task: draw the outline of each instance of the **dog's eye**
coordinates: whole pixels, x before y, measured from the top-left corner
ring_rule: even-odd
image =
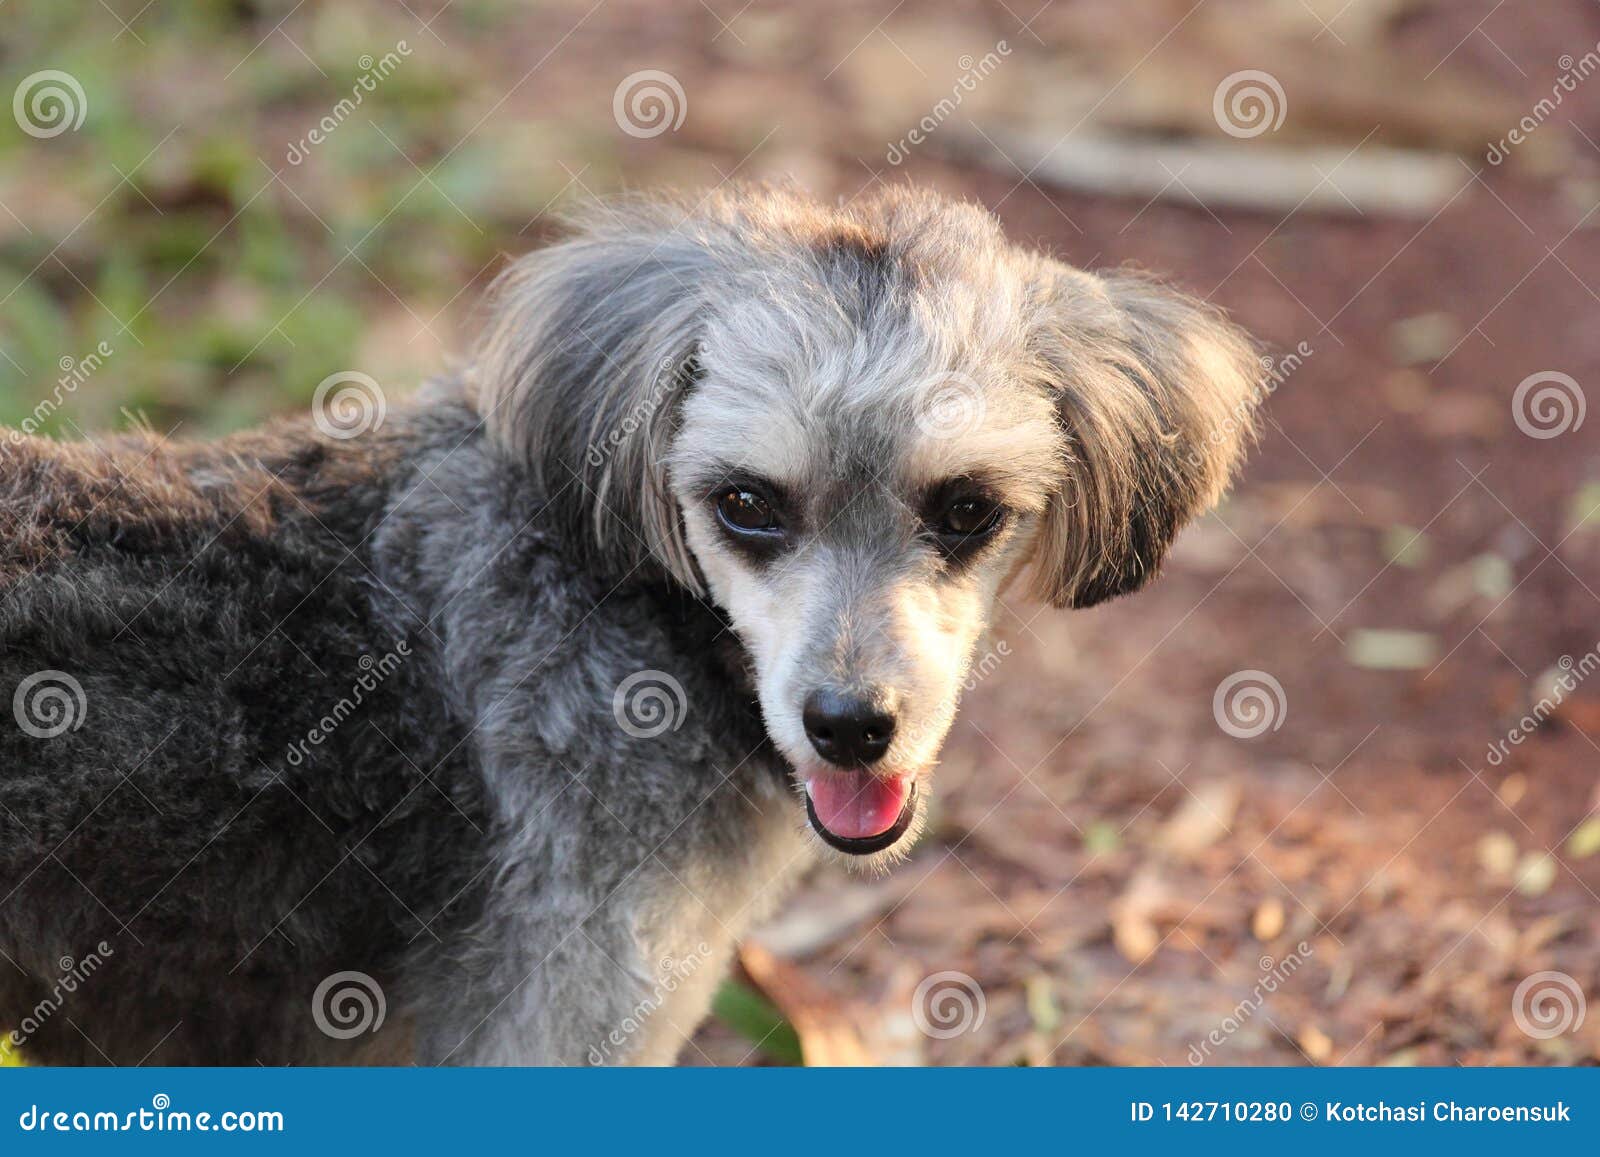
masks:
[[[719,496],[716,507],[719,516],[725,525],[735,532],[758,532],[775,530],[778,526],[777,519],[768,501],[760,495],[751,491],[737,488],[730,488]]]
[[[955,500],[946,507],[936,526],[937,532],[944,537],[960,540],[980,538],[992,532],[998,524],[1001,511],[997,503],[981,498],[968,497]]]

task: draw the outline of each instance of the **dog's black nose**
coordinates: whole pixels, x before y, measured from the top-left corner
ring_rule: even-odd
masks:
[[[848,766],[868,765],[880,759],[889,746],[895,729],[895,718],[876,701],[857,695],[821,690],[809,694],[803,709],[803,725],[809,740],[818,754],[831,763]]]

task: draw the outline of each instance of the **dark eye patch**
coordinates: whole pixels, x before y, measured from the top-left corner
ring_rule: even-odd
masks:
[[[922,518],[926,534],[944,557],[952,563],[965,563],[980,553],[1004,524],[1009,512],[990,487],[977,479],[953,478],[940,483],[929,491],[923,503]]]
[[[713,517],[729,542],[745,553],[757,558],[765,558],[781,552],[791,544],[794,528],[789,513],[790,508],[782,488],[767,480],[734,474],[714,482],[705,489]]]

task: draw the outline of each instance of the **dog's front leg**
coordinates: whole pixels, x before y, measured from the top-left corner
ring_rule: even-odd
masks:
[[[594,921],[564,931],[550,927],[531,928],[526,920],[499,922],[496,938],[504,941],[500,951],[479,939],[459,968],[441,968],[418,1003],[418,1061],[427,1065],[576,1065],[605,1063],[610,1059],[600,1047],[614,1025],[624,1021],[633,1003],[628,996],[642,985],[615,959],[625,946]]]
[[[478,934],[471,957],[445,969],[429,969],[432,976],[416,1004],[419,1063],[462,1065],[670,1065],[703,1018],[732,952],[731,938],[690,922],[694,934],[682,944],[658,945],[641,935],[626,907],[606,905],[596,914],[569,924],[522,919],[486,922],[485,927],[499,928],[500,952]]]

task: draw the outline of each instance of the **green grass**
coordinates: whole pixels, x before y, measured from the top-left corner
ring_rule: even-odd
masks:
[[[119,426],[133,410],[163,432],[179,422],[188,436],[228,431],[305,403],[324,376],[355,368],[402,388],[440,367],[441,355],[462,345],[460,319],[477,295],[462,291],[503,252],[528,248],[536,235],[520,232],[566,180],[553,148],[603,186],[618,133],[577,133],[571,125],[517,115],[473,133],[493,104],[484,94],[510,89],[526,62],[500,51],[507,77],[484,77],[496,49],[513,42],[526,12],[489,0],[463,0],[440,44],[401,5],[357,4],[303,9],[279,35],[271,31],[282,13],[217,1],[151,7],[138,20],[136,45],[108,13],[34,4],[7,11],[8,66],[0,70],[0,91],[8,93],[43,67],[67,71],[81,84],[88,106],[82,127],[45,140],[8,130],[0,139],[0,424],[17,425],[58,389],[63,358],[78,362],[105,340],[115,354],[41,423],[43,430],[67,435]],[[287,149],[351,94],[366,61],[392,51],[403,40],[411,50],[299,166],[287,163]]]

